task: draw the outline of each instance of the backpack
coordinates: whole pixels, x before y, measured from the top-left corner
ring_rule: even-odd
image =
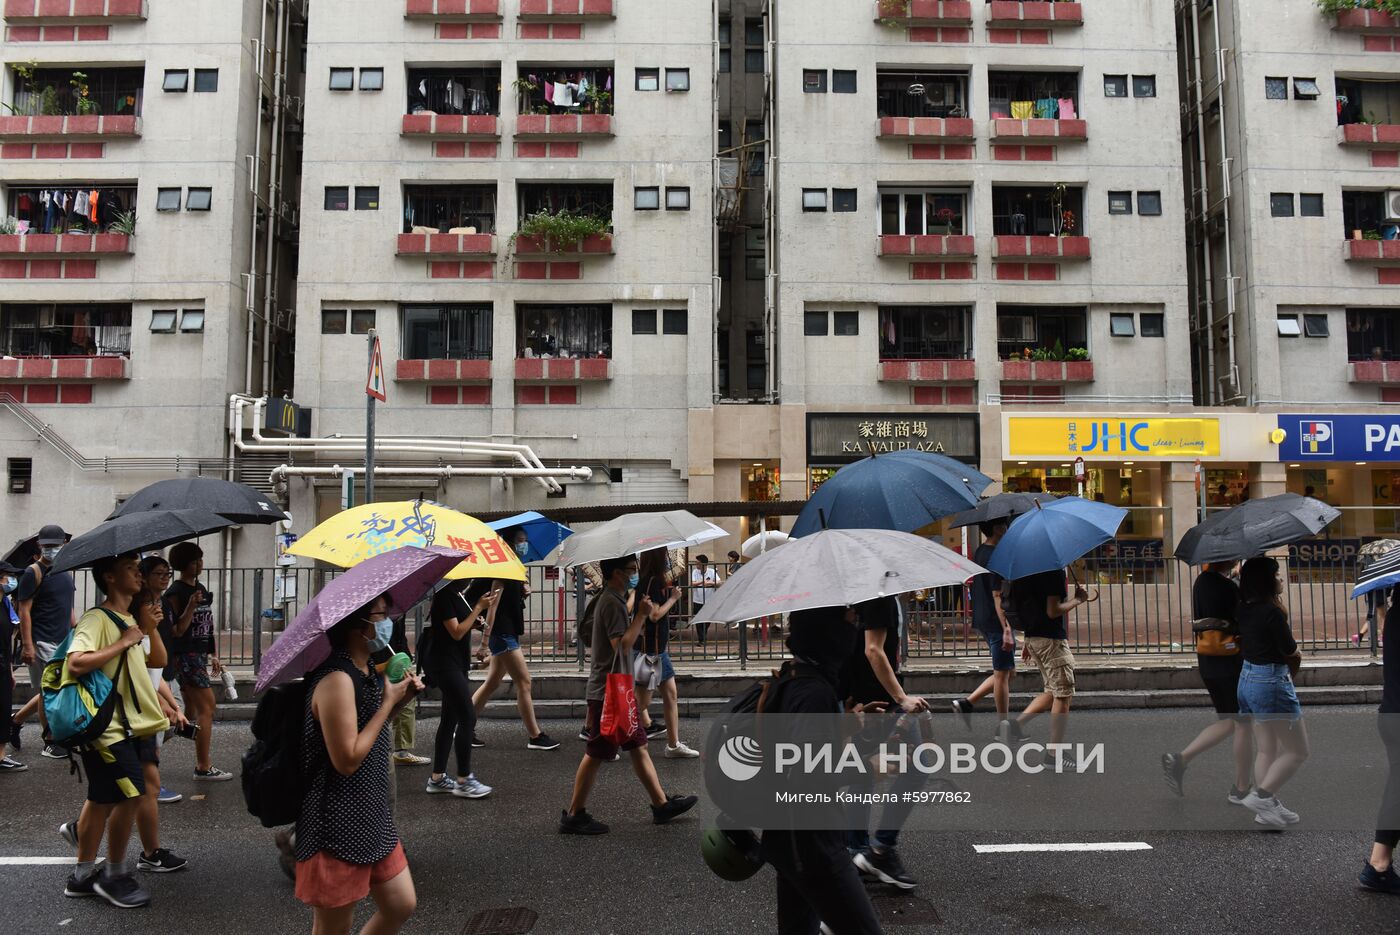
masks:
[[[590,596],[577,622],[575,635],[577,643],[587,648],[591,642],[593,622],[597,603],[602,594],[607,590],[602,588]]]
[[[1018,603],[1022,596],[1014,586],[1014,582],[1008,579],[1004,579],[1000,590],[1002,610],[1009,626],[1016,631],[1024,631],[1024,623]]]
[[[1240,654],[1241,650],[1238,628],[1234,622],[1221,618],[1207,617],[1192,621],[1192,630],[1195,637],[1197,654],[1205,656],[1232,656]]]
[[[64,748],[83,750],[93,745],[109,728],[114,713],[120,711],[123,724],[127,724],[126,712],[116,686],[125,675],[131,685],[133,702],[140,712],[139,703],[127,664],[127,651],[121,654],[115,680],[107,677],[100,667],[80,676],[73,675],[67,665],[67,656],[76,630],[71,629],[44,668],[41,680],[41,693],[44,714],[54,743]],[[127,629],[127,624],[113,611],[101,608],[121,632]]]
[[[826,679],[815,666],[795,660],[788,660],[777,670],[773,670],[768,677],[760,679],[731,698],[720,717],[715,720],[710,729],[706,749],[710,751],[719,751],[730,736],[728,717],[734,715],[760,715],[778,702],[782,689],[795,680],[805,678]],[[707,773],[717,768],[718,759],[707,755],[704,766]]]
[[[305,785],[302,767],[302,736],[308,692],[307,681],[300,679],[271,689],[259,700],[251,727],[253,742],[241,758],[241,780],[243,795],[249,813],[258,818],[265,828],[291,824],[298,820]]]

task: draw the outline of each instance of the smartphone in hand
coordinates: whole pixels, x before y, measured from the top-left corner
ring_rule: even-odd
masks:
[[[179,736],[191,740],[195,739],[199,729],[198,723],[190,721],[183,727],[176,729],[175,733]]]

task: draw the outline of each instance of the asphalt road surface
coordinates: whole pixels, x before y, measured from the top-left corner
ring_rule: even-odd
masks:
[[[698,840],[707,820],[702,808],[669,826],[652,826],[646,801],[625,760],[605,767],[589,809],[614,829],[603,838],[560,837],[555,828],[582,751],[573,722],[545,725],[564,744],[557,752],[527,752],[518,723],[495,720],[480,725],[488,747],[475,751],[475,771],[496,793],[478,802],[422,793],[427,767],[399,767],[398,819],[417,887],[420,908],[405,930],[413,933],[503,935],[766,933],[775,931],[771,869],[740,885],[723,882],[710,873],[699,856]],[[1370,846],[1367,834],[1294,830],[1289,832],[979,833],[905,832],[900,852],[922,885],[907,897],[878,886],[871,889],[888,932],[1212,932],[1400,932],[1400,898],[1360,892],[1355,877]],[[3,924],[6,932],[309,933],[310,916],[277,866],[271,835],[246,814],[237,782],[204,785],[191,782],[192,747],[178,740],[166,746],[166,785],[186,794],[185,802],[161,807],[163,844],[191,861],[185,873],[143,877],[154,903],[144,910],[115,910],[99,900],[69,900],[61,895],[72,852],[55,832],[59,824],[76,816],[84,790],[62,763],[39,758],[32,728],[26,732],[28,773],[0,776],[0,880],[4,880]],[[668,792],[701,792],[700,761],[665,760],[653,743],[658,769]],[[235,771],[247,737],[245,723],[216,726],[214,764]],[[999,851],[984,845],[1099,844],[1108,841],[1136,850]],[[419,724],[419,752],[427,751],[436,721]],[[700,722],[686,722],[685,739],[697,742]],[[514,925],[503,911],[514,909],[526,920]],[[1169,795],[1164,785],[1143,794]]]

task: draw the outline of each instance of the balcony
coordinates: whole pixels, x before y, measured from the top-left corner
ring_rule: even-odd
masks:
[[[63,23],[79,19],[90,22],[135,21],[147,19],[146,0],[4,0],[4,18],[11,22],[34,23]]]
[[[1002,381],[1013,383],[1070,384],[1094,382],[1094,367],[1092,361],[1055,361],[1003,360],[1002,365]]]
[[[1345,260],[1349,262],[1366,263],[1400,263],[1400,240],[1353,240],[1345,241]]]
[[[516,117],[515,137],[520,138],[557,138],[572,139],[592,137],[597,139],[614,136],[613,114],[521,114]]]
[[[992,0],[988,3],[987,20],[988,26],[1017,28],[1024,27],[1075,27],[1083,25],[1083,12],[1081,3],[1051,0]]]
[[[944,142],[972,142],[975,138],[974,122],[971,118],[905,117],[882,117],[877,119],[877,137],[881,139]]]
[[[1400,361],[1368,360],[1348,362],[1348,381],[1352,383],[1394,385],[1400,385]]]
[[[567,246],[561,245],[544,238],[525,236],[517,237],[514,248],[515,256],[564,256],[571,257],[609,255],[615,254],[613,233],[588,234],[580,242]]]
[[[132,237],[126,234],[106,233],[91,234],[24,234],[0,235],[0,256],[13,257],[78,257],[98,255],[129,255],[133,253]]]
[[[457,140],[491,140],[500,138],[500,118],[495,115],[460,115],[419,113],[403,115],[401,135],[420,139]]]
[[[971,0],[876,0],[874,18],[877,22],[911,26],[970,26],[973,21],[973,5]]]
[[[71,116],[0,116],[0,140],[16,141],[33,140],[93,140],[138,139],[142,132],[141,118],[134,115],[75,115]]]
[[[971,258],[976,256],[975,238],[968,235],[902,235],[879,235],[877,242],[877,256],[897,258],[916,257],[955,258]]]
[[[566,383],[608,381],[613,378],[612,359],[599,357],[587,358],[553,358],[524,357],[515,359],[515,380],[519,383]]]
[[[1400,34],[1400,18],[1378,10],[1358,9],[1337,11],[1334,27],[1337,31],[1378,35],[1383,34]]]
[[[25,357],[0,359],[0,380],[80,380],[84,381],[131,380],[131,363],[128,356],[99,356],[55,357]]]
[[[425,19],[448,22],[494,22],[502,19],[501,0],[406,0],[405,19]]]
[[[564,20],[601,19],[615,19],[614,0],[520,0],[518,19],[522,21],[543,21],[548,22]]]
[[[1400,124],[1376,124],[1356,123],[1343,125],[1337,127],[1337,140],[1339,145],[1364,147],[1372,149],[1400,149]]]
[[[1087,141],[1087,121],[1080,119],[1045,119],[1033,118],[1027,119],[997,118],[990,121],[989,136],[993,141],[1016,140],[1031,140],[1042,141],[1054,139],[1073,141]]]
[[[1076,261],[1088,261],[1091,257],[1090,238],[1083,236],[1040,236],[1000,235],[993,238],[993,259],[1016,259],[1071,262]]]
[[[397,361],[395,379],[400,382],[428,382],[438,384],[484,384],[491,382],[491,361],[487,359],[449,360],[420,360],[410,359]]]
[[[881,360],[878,378],[881,382],[920,384],[968,384],[976,382],[976,367],[974,361],[967,359],[903,359],[899,360]]]
[[[494,234],[460,233],[431,234],[415,233],[402,233],[397,236],[396,255],[403,257],[452,258],[488,258],[497,254],[497,238]]]

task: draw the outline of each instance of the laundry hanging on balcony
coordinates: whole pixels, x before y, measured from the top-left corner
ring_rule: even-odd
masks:
[[[1058,109],[1059,119],[1064,120],[1076,119],[1076,112],[1073,99],[1067,98],[1061,98],[1058,102]]]
[[[1014,119],[1029,119],[1034,116],[1035,102],[1026,100],[1027,101],[1012,101],[1010,105],[1011,117]]]

